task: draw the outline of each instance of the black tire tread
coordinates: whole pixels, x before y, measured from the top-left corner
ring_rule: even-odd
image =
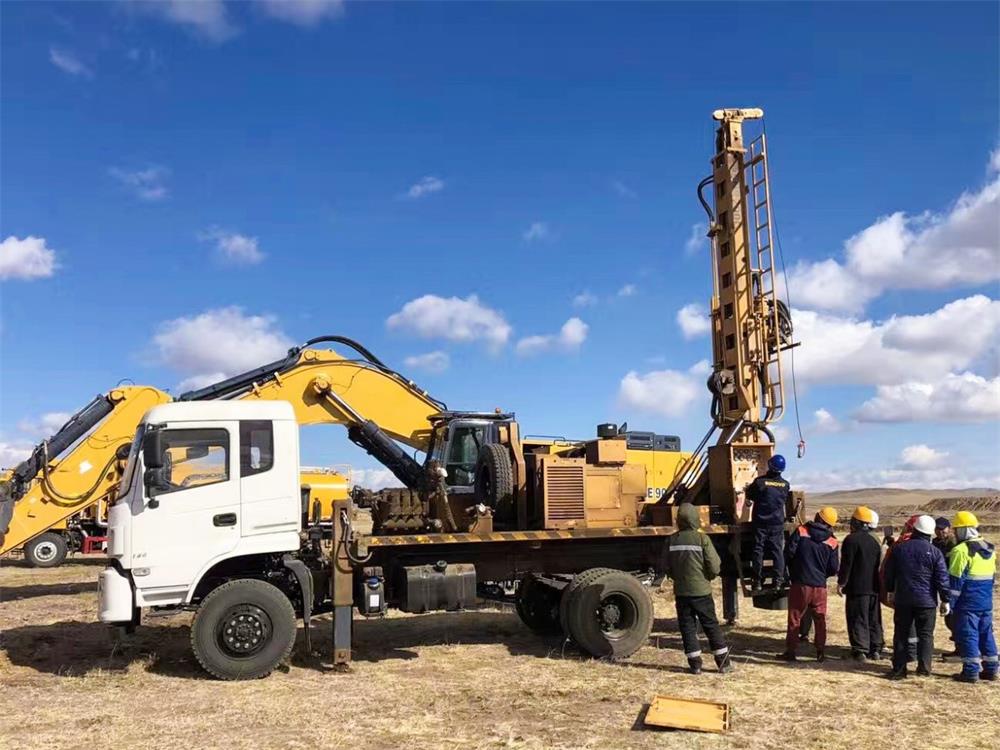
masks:
[[[588,585],[598,577],[615,570],[611,568],[599,567],[585,570],[573,578],[563,591],[559,609],[559,621],[564,634],[572,640],[576,640],[569,626],[568,613],[570,605],[570,600],[577,590],[583,586]]]
[[[559,619],[539,615],[530,611],[525,604],[525,599],[533,595],[537,595],[536,592],[543,587],[548,588],[545,584],[539,582],[534,575],[530,574],[524,577],[519,585],[517,594],[515,598],[515,609],[522,622],[534,632],[544,635],[560,632]],[[554,590],[551,595],[556,595]]]
[[[569,604],[567,615],[569,626],[575,641],[584,651],[598,658],[623,659],[633,654],[647,642],[653,623],[653,611],[651,598],[640,582],[633,576],[623,571],[613,570],[589,578],[588,583],[578,588]],[[593,615],[591,609],[579,599],[584,595],[585,587],[599,584],[614,586],[621,590],[631,590],[638,601],[638,621],[632,635],[626,639],[611,641],[604,639],[600,633],[595,631],[592,622]]]
[[[190,641],[192,650],[198,662],[205,671],[219,679],[229,681],[263,678],[269,675],[274,668],[288,659],[295,644],[297,627],[295,611],[291,603],[281,590],[269,583],[255,579],[236,579],[223,584],[214,589],[204,598],[195,615],[190,632]],[[227,595],[230,591],[242,589],[255,590],[265,598],[274,597],[274,603],[286,614],[285,624],[291,623],[291,635],[279,658],[265,671],[258,669],[251,673],[235,675],[227,673],[215,668],[202,652],[200,638],[199,619],[204,615],[207,606],[217,599]],[[280,623],[273,622],[276,634]]]
[[[476,502],[484,504],[496,510],[498,515],[507,514],[512,510],[514,490],[513,468],[507,446],[497,443],[492,443],[483,446],[480,451],[475,472],[476,479],[474,489]],[[490,473],[492,488],[494,497],[482,497],[479,479],[480,473],[485,470]]]

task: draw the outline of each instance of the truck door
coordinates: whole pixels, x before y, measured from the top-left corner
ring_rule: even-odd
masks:
[[[147,491],[135,494],[132,527],[132,572],[147,604],[154,605],[161,599],[167,600],[186,590],[201,569],[234,549],[240,540],[240,483],[238,479],[238,422],[183,422],[163,428],[165,483],[150,500]]]

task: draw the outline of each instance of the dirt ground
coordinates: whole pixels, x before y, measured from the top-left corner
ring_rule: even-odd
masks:
[[[847,660],[843,599],[831,596],[830,658],[818,665],[806,643],[802,662],[790,666],[772,658],[783,648],[784,614],[743,608],[739,625],[729,633],[738,671],[725,677],[710,670],[698,678],[686,674],[669,589],[655,594],[657,619],[650,643],[626,662],[617,664],[584,659],[556,639],[544,640],[527,631],[513,612],[498,610],[396,617],[356,623],[356,660],[350,673],[328,672],[321,657],[295,656],[287,670],[254,682],[224,683],[206,678],[188,650],[188,615],[148,619],[135,635],[119,641],[96,618],[96,577],[102,561],[78,559],[59,569],[37,570],[7,563],[0,571],[0,748],[67,748],[95,742],[107,747],[176,748],[754,748],[917,747],[994,748],[1000,719],[1000,684],[962,685],[949,679],[959,666],[937,661],[935,675],[894,684],[882,679],[886,663],[857,666]],[[644,706],[657,693],[725,701],[732,705],[733,729],[727,736],[641,729]],[[330,652],[329,619],[313,624],[314,644],[320,652]],[[938,646],[948,645],[939,628]]]

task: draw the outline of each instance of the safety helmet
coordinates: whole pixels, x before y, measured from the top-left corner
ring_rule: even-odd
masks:
[[[816,514],[820,519],[828,525],[833,526],[837,523],[839,516],[837,512],[834,508],[828,506],[823,508]]]
[[[852,516],[852,519],[865,524],[871,524],[873,515],[872,511],[867,506],[858,506],[855,510]]]
[[[928,515],[920,515],[917,519],[914,525],[914,530],[919,533],[924,534],[929,536],[934,534],[936,526],[934,518]]]
[[[873,529],[878,527],[879,523],[879,517],[878,513],[874,510],[870,510],[871,520],[867,525]]]
[[[784,471],[786,467],[786,460],[781,454],[776,454],[768,460],[768,466],[769,470],[779,472],[779,473]]]
[[[915,527],[916,522],[918,521],[921,516],[918,514],[912,516],[905,522],[904,527],[904,531],[912,531]]]
[[[979,523],[978,520],[974,514],[968,511],[959,511],[956,514],[952,522],[952,526],[957,529],[963,527],[978,527]]]

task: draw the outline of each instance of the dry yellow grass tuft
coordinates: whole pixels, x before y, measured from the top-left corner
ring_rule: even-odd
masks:
[[[857,666],[848,661],[842,599],[831,596],[830,658],[821,666],[808,657],[794,666],[772,660],[783,647],[784,614],[744,608],[739,626],[729,633],[738,670],[732,675],[686,675],[669,591],[654,596],[658,618],[651,643],[623,664],[585,660],[555,639],[543,640],[530,633],[511,612],[491,610],[356,622],[354,670],[345,674],[325,671],[322,658],[295,656],[288,670],[255,682],[223,683],[205,678],[188,649],[188,616],[149,619],[135,635],[119,642],[95,618],[97,560],[77,561],[58,570],[35,570],[7,565],[0,571],[2,647],[0,654],[0,746],[7,748],[68,748],[96,742],[106,747],[181,748],[551,748],[729,748],[933,747],[994,748],[1000,717],[1000,685],[963,686],[949,679],[959,666],[938,662],[935,676],[893,684],[881,678],[886,664]],[[734,707],[733,731],[724,736],[640,729],[642,707],[656,692],[726,701]],[[329,620],[314,624],[316,648],[330,651]],[[948,643],[940,627],[938,645]]]

